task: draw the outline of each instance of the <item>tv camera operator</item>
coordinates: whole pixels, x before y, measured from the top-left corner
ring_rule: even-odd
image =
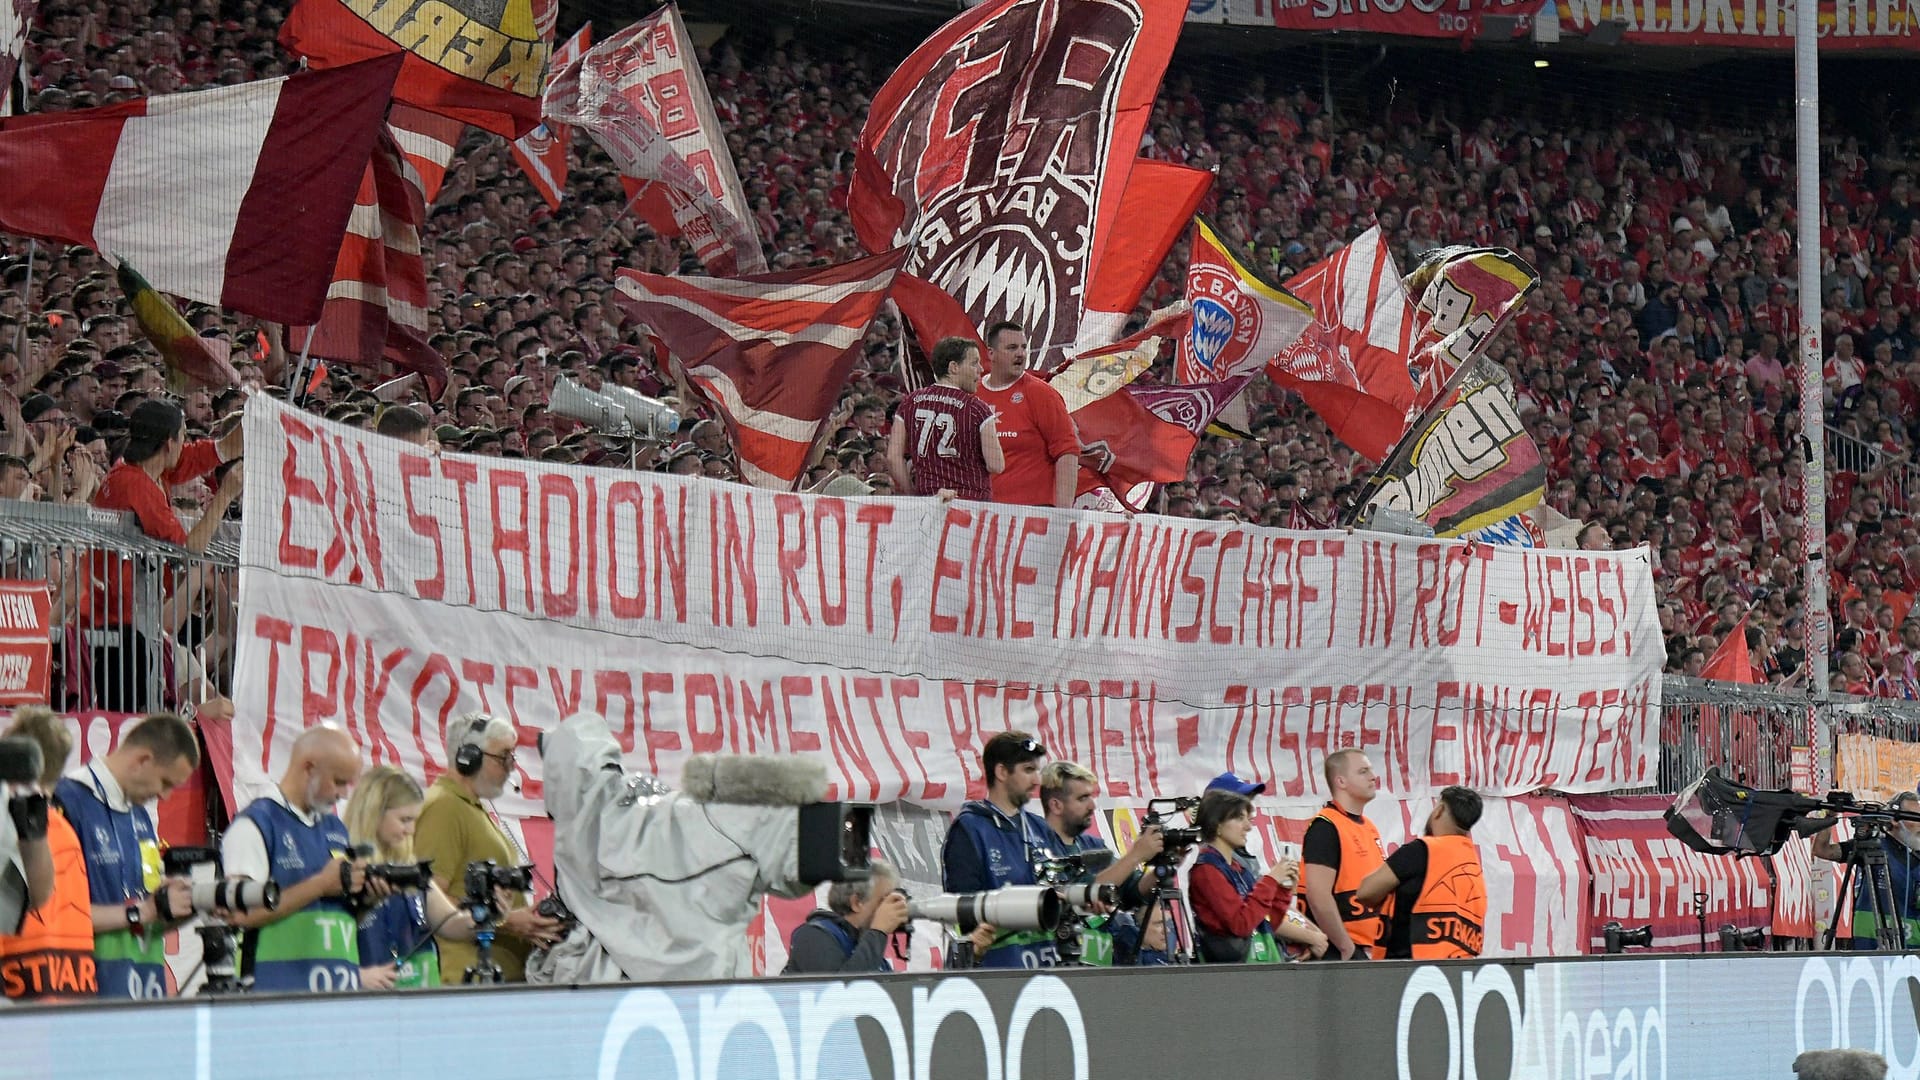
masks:
[[[832,974],[892,971],[886,952],[893,935],[909,921],[908,899],[898,889],[898,875],[890,864],[876,858],[871,862],[868,880],[836,882],[829,888],[826,908],[814,912],[790,937],[788,961],[781,974]]]
[[[1108,966],[1138,955],[1141,927],[1127,911],[1143,907],[1158,884],[1161,871],[1147,866],[1164,848],[1162,829],[1153,826],[1143,830],[1124,855],[1116,859],[1104,842],[1090,832],[1096,810],[1097,777],[1089,770],[1073,762],[1050,762],[1041,772],[1039,794],[1046,827],[1039,857],[1051,861],[1086,859],[1067,865],[1066,875],[1058,884],[1091,885],[1083,913],[1092,916],[1083,926],[1069,926],[1067,933],[1077,932],[1079,957],[1089,965]]]
[[[13,888],[10,898],[0,899],[0,994],[14,1001],[59,1001],[98,996],[90,904],[84,858],[76,832],[58,809],[49,806],[45,792],[55,788],[73,748],[73,736],[55,713],[41,705],[16,708],[5,739],[0,739],[0,788],[14,785],[5,814],[0,814],[0,851],[19,848],[22,867],[17,870],[0,856],[0,892]],[[37,775],[27,778],[35,751],[42,765]],[[23,918],[16,915],[23,901],[32,901]],[[13,827],[18,841],[9,841],[3,830]],[[48,889],[44,878],[50,873],[53,885]]]
[[[519,736],[510,720],[475,712],[449,724],[446,747],[449,770],[437,778],[425,797],[414,835],[415,857],[433,862],[436,882],[448,895],[464,897],[469,893],[467,870],[471,865],[490,863],[501,869],[528,864],[515,841],[483,803],[500,797],[514,774]],[[468,969],[498,969],[498,982],[524,982],[526,961],[535,949],[547,948],[566,935],[567,923],[531,907],[525,890],[505,891],[488,962],[483,964],[478,944],[444,933],[439,936],[440,963],[450,979]]]
[[[1886,878],[1892,900],[1903,921],[1902,941],[1910,948],[1920,947],[1920,824],[1898,820],[1886,824],[1878,841],[1885,859]],[[1848,948],[1857,951],[1879,950],[1878,933],[1879,925],[1873,893],[1874,886],[1867,867],[1857,865],[1852,887],[1852,936]],[[1855,853],[1856,839],[1834,842],[1830,830],[1811,835],[1811,854],[1824,860],[1842,864],[1858,861]],[[1888,804],[1894,811],[1920,812],[1920,794],[1909,791],[1897,794]]]
[[[243,930],[240,973],[256,990],[334,992],[357,990],[360,985],[356,904],[367,898],[383,901],[391,891],[384,881],[367,877],[365,857],[355,854],[347,828],[333,809],[341,794],[354,785],[363,767],[359,749],[347,732],[329,725],[307,729],[294,742],[289,763],[276,789],[246,806],[227,830],[220,852],[228,876],[278,885],[278,905],[228,913],[228,921]]]
[[[174,714],[156,713],[126,728],[118,745],[104,757],[72,769],[55,787],[55,800],[78,836],[86,868],[98,995],[107,998],[152,999],[168,996],[164,932],[192,915],[193,893],[187,879],[165,876],[155,820],[149,806],[186,781],[200,762],[195,732],[187,722]]]
[[[1035,862],[1046,850],[1051,831],[1045,819],[1024,808],[1039,786],[1044,746],[1028,733],[1009,730],[994,735],[983,747],[981,761],[986,780],[986,798],[965,803],[951,824],[943,848],[943,889],[949,894],[985,893],[1012,885],[1036,886]],[[971,932],[976,966],[987,968],[1035,968],[1055,965],[1058,958],[1052,930],[1020,930],[1001,933],[984,921]]]

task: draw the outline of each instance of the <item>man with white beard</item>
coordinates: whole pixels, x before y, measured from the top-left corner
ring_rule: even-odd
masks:
[[[476,713],[452,722],[447,729],[447,771],[437,778],[427,794],[415,831],[414,858],[432,861],[436,880],[457,903],[466,895],[465,870],[471,862],[491,860],[501,867],[514,867],[530,862],[485,803],[500,797],[516,768],[518,735],[510,720]],[[526,958],[534,949],[547,947],[562,938],[563,924],[530,908],[525,893],[507,894],[491,956],[505,982],[523,982]],[[478,952],[473,942],[440,937],[441,968],[450,982],[459,979],[463,970],[478,964]]]
[[[1920,947],[1920,844],[1920,825],[1905,821],[1895,821],[1885,826],[1886,834],[1880,841],[1886,858],[1886,870],[1895,911],[1880,913],[1888,918],[1899,918],[1903,924],[1900,939],[1907,948]],[[1879,948],[1877,937],[1878,923],[1864,866],[1853,872],[1852,950],[1873,951]],[[1837,863],[1848,861],[1856,841],[1834,842],[1829,829],[1811,837],[1812,855]],[[1920,795],[1908,790],[1896,795],[1890,804],[1894,810],[1920,814]]]

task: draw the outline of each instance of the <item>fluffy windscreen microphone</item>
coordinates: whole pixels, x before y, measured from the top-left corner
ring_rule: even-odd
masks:
[[[699,754],[689,758],[681,776],[680,789],[696,802],[770,806],[797,806],[821,802],[827,790],[826,772],[821,762],[792,757]]]
[[[1888,1062],[1880,1055],[1866,1051],[1842,1049],[1808,1051],[1801,1054],[1792,1065],[1799,1080],[1884,1080],[1888,1075]]]
[[[24,784],[33,784],[39,781],[43,767],[43,756],[39,744],[31,739],[20,737],[0,738],[0,782]]]

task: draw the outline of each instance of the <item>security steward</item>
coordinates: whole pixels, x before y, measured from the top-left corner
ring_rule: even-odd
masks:
[[[1379,905],[1392,894],[1392,919],[1385,954],[1388,959],[1462,959],[1479,957],[1483,946],[1486,897],[1481,862],[1469,832],[1482,815],[1481,796],[1464,787],[1452,786],[1443,789],[1428,819],[1424,835],[1401,846],[1362,882],[1354,898],[1363,906]]]
[[[17,933],[0,933],[0,994],[14,1001],[54,1002],[96,997],[99,991],[94,951],[94,936],[85,860],[78,836],[60,809],[39,803],[46,811],[44,826],[55,879],[51,895],[23,918]],[[53,711],[39,705],[17,708],[6,736],[30,739],[41,748],[43,764],[40,787],[51,792],[56,786],[73,749],[73,736]]]
[[[1347,748],[1332,753],[1323,762],[1323,774],[1333,798],[1308,825],[1301,848],[1305,888],[1311,918],[1328,939],[1328,958],[1368,959],[1384,936],[1392,904],[1375,910],[1358,902],[1356,895],[1361,883],[1384,863],[1383,847],[1377,827],[1362,814],[1365,806],[1377,795],[1377,780],[1367,756],[1359,749]]]

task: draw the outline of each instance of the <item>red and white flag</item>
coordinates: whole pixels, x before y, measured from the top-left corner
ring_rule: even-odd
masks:
[[[388,125],[400,150],[418,175],[420,190],[425,205],[431,208],[444,184],[450,162],[455,154],[466,125],[460,121],[402,104],[396,104],[389,113]]]
[[[405,59],[393,92],[393,99],[515,138],[538,124],[542,77],[548,66],[558,0],[298,0],[282,26],[279,41],[292,55],[306,59],[310,67],[319,71],[388,55]]]
[[[511,153],[549,206],[557,210],[560,205],[570,166],[571,127],[548,119],[511,144]],[[555,48],[551,70],[557,72],[569,69],[587,49],[591,38],[591,24],[586,24],[565,42]]]
[[[1377,226],[1287,282],[1287,290],[1311,306],[1314,316],[1299,337],[1266,366],[1267,375],[1278,385],[1298,393],[1343,443],[1375,462],[1383,462],[1407,428],[1415,391],[1407,368],[1413,327],[1411,307],[1399,272]]]
[[[28,36],[38,5],[37,0],[0,0],[0,117],[10,115],[12,110],[12,95],[18,88],[16,83]]]
[[[1252,375],[1241,375],[1189,386],[1129,386],[1082,406],[1071,414],[1082,443],[1079,494],[1086,494],[1104,485],[1122,504],[1139,511],[1131,494],[1146,485],[1179,481],[1187,476],[1190,458],[1207,426],[1239,395]]]
[[[398,125],[384,134],[363,177],[349,225],[339,251],[323,315],[315,325],[288,327],[288,349],[326,360],[373,367],[385,358],[402,370],[421,374],[435,398],[444,390],[448,371],[446,361],[429,346],[426,311],[429,300],[420,236],[426,205],[418,163],[402,150]],[[444,176],[445,159],[438,164]]]
[[[881,308],[906,252],[895,250],[833,266],[759,275],[747,278],[672,277],[620,269],[617,282],[619,303],[663,341],[684,367],[689,380],[726,419],[737,451],[742,478],[761,487],[795,488],[823,420],[830,414],[857,358],[868,327]]]
[[[1145,292],[1159,271],[1214,181],[1211,171],[1151,160],[1138,160],[1132,166],[1113,229],[1108,233],[1107,246],[1095,254],[1074,350],[1076,355],[1116,340]]]
[[[944,25],[908,57],[875,96],[862,134],[848,209],[859,238],[868,250],[911,249],[906,269],[953,297],[977,327],[1008,319],[1026,327],[1032,367],[1054,368],[1077,342],[1096,254],[1110,249],[1110,239],[1128,228],[1120,213],[1154,98],[1187,10],[1185,0],[987,0]],[[911,320],[918,314],[903,297],[900,306]]]
[[[396,56],[329,70],[130,101],[97,109],[9,118],[0,124],[0,229],[56,242],[86,245],[115,260],[131,261],[159,291],[291,325],[318,320],[359,183],[380,132],[400,59]],[[48,180],[49,163],[58,163],[57,180]]]
[[[712,274],[726,276],[764,272],[765,257],[687,34],[675,8],[670,5],[582,54],[577,63],[556,71],[546,90],[543,115],[550,121],[576,125],[587,131],[618,165],[635,209],[663,235],[683,235]]]
[[[1175,368],[1176,382],[1190,384],[1217,381],[1255,372],[1294,342],[1314,316],[1307,304],[1282,288],[1265,281],[1204,218],[1196,218],[1185,298],[1192,311],[1192,325],[1180,340]]]

